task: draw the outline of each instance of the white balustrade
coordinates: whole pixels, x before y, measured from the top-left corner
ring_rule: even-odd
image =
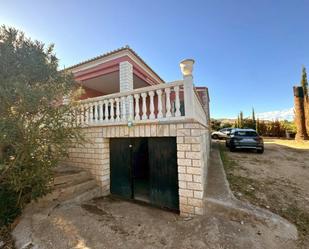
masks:
[[[108,100],[104,100],[104,121],[107,122],[108,120],[109,115],[108,108]]]
[[[109,103],[110,101],[110,121],[113,122],[114,120],[114,99],[110,99]]]
[[[179,86],[175,86],[174,88],[175,94],[175,116],[177,117],[181,116],[180,108],[180,104],[179,91]]]
[[[156,91],[158,98],[158,112],[157,117],[158,119],[162,119],[163,118],[162,105],[162,90],[160,89]]]
[[[128,97],[127,95],[128,110],[128,120],[133,120],[133,97],[134,96],[130,95]]]
[[[98,120],[98,102],[95,102],[94,105],[94,122],[97,122]]]
[[[123,121],[126,121],[126,97],[124,96],[122,96],[121,99],[122,106],[121,111],[121,115],[122,113],[121,117]]]
[[[99,101],[99,114],[100,112],[99,117],[100,122],[103,122],[104,119],[103,118],[104,114],[103,116],[103,101]]]
[[[168,118],[172,116],[171,112],[171,108],[170,95],[171,90],[170,88],[166,88],[165,90],[166,98],[166,117]]]
[[[170,83],[162,84],[141,88],[126,92],[118,93],[91,98],[85,100],[81,100],[80,110],[79,114],[78,121],[81,126],[105,124],[111,125],[117,123],[126,123],[130,120],[136,122],[146,122],[156,120],[162,121],[167,120],[175,120],[185,118],[185,113],[181,112],[187,104],[184,99],[186,89],[184,86],[184,81],[177,81]],[[193,102],[188,104],[195,108],[188,117],[191,118],[195,118],[199,121],[205,123],[207,120],[206,115],[199,99],[195,92],[193,92]],[[180,105],[184,103],[185,106]]]
[[[85,124],[88,125],[89,121],[89,106],[87,103],[85,106]]]
[[[115,99],[116,103],[116,121],[119,122],[120,120],[120,99],[118,98]]]
[[[147,119],[147,109],[146,102],[147,92],[146,94],[145,92],[141,94],[142,98],[142,110],[143,114],[142,115],[142,119],[145,120]]]
[[[150,112],[149,119],[153,120],[154,118],[155,120],[154,107],[154,91],[150,91],[149,93],[150,99]]]
[[[140,120],[140,116],[139,101],[140,95],[138,94],[134,94],[135,104],[135,120]]]

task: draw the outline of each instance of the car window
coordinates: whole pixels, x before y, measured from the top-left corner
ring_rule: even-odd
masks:
[[[254,131],[236,131],[235,134],[237,136],[242,136],[253,137],[257,136],[257,133]]]

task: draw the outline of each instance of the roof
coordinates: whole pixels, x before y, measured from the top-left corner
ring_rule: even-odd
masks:
[[[65,70],[69,70],[74,68],[97,60],[117,53],[122,51],[126,51],[126,50],[130,52],[138,58],[142,63],[143,64],[163,82],[165,82],[147,63],[132,49],[127,45],[125,46],[117,49],[92,58],[81,62],[64,69]]]
[[[233,128],[234,131],[256,131],[254,129],[244,128]]]

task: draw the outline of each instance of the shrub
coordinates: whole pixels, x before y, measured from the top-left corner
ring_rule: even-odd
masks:
[[[80,129],[76,125],[76,117],[74,110],[76,104],[74,100],[75,93],[73,76],[63,71],[58,71],[58,60],[53,52],[53,45],[46,47],[43,43],[26,38],[23,33],[15,29],[2,26],[0,30],[0,148],[0,223],[5,224],[11,221],[27,203],[49,192],[52,179],[52,170],[67,153],[68,145],[72,139],[81,142]],[[67,106],[62,104],[63,96],[70,96],[72,100]]]

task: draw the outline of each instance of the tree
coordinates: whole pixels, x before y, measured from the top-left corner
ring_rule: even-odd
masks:
[[[301,85],[303,88],[305,98],[306,97],[308,96],[308,85],[307,76],[306,69],[303,65],[302,72]]]
[[[244,126],[243,112],[241,111],[240,110],[239,119],[239,128],[243,128]]]
[[[237,119],[236,128],[240,128],[240,118],[238,114]]]
[[[256,130],[259,135],[260,133],[260,127],[259,122],[259,118],[257,118],[256,123]]]
[[[253,129],[256,129],[257,126],[256,125],[255,112],[253,107],[252,109],[252,117]]]
[[[67,153],[68,146],[72,140],[81,141],[80,129],[76,127],[75,103],[74,99],[75,93],[73,76],[63,71],[58,71],[58,60],[53,52],[53,44],[46,47],[43,43],[26,38],[22,32],[5,26],[0,26],[0,33],[0,152],[0,226],[4,223],[10,222],[25,204],[47,193],[50,189],[50,183],[52,179],[52,170]],[[62,105],[62,96],[70,96],[72,100],[68,105]]]

